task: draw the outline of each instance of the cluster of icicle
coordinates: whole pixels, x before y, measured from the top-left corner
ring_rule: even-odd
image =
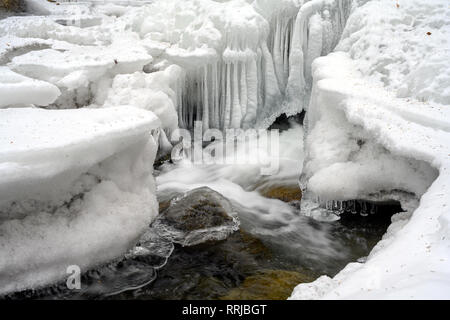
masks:
[[[376,214],[378,210],[378,206],[376,204],[362,200],[352,200],[342,201],[334,200],[325,201],[324,205],[327,210],[331,211],[336,212],[340,215],[346,212],[353,214],[359,214],[364,217],[368,216],[370,214]],[[320,203],[320,198],[317,202]]]
[[[192,128],[195,121],[202,121],[204,128],[248,128],[253,127],[266,128],[281,114],[292,115],[302,111],[309,98],[311,83],[311,63],[316,57],[329,53],[337,43],[343,30],[351,8],[351,0],[312,0],[296,7],[297,11],[283,10],[273,13],[264,13],[270,27],[265,39],[260,39],[257,43],[249,39],[244,39],[235,34],[227,34],[223,52],[213,61],[187,71],[181,103],[178,107],[180,127]],[[254,4],[256,11],[261,10],[257,8],[257,0]]]

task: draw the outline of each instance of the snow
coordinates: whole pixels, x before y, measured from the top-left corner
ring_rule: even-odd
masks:
[[[168,65],[177,64],[187,73],[179,85],[181,97],[176,105],[179,125],[183,127],[192,127],[195,120],[202,120],[204,127],[221,128],[258,127],[267,128],[282,112],[291,115],[301,111],[309,97],[310,65],[315,57],[328,53],[336,44],[350,9],[351,0],[316,0],[309,2],[300,9],[301,3],[295,0],[271,1],[264,0],[252,1],[237,0],[221,2],[211,0],[183,1],[174,0],[158,1],[135,7],[104,3],[88,5],[83,4],[77,9],[77,5],[63,2],[58,6],[52,3],[30,0],[27,4],[36,12],[50,15],[37,17],[11,17],[0,21],[0,33],[22,38],[24,42],[43,41],[51,48],[13,55],[9,66],[13,71],[58,85],[62,93],[52,108],[77,108],[105,98],[103,91],[108,79],[117,75],[149,70],[156,71],[165,69]]]
[[[189,160],[175,163],[158,175],[159,193],[182,192],[206,185],[223,194],[247,213],[246,220],[256,228],[270,220],[285,223],[292,232],[299,219],[288,204],[260,196],[258,189],[280,183],[295,184],[302,168],[301,184],[323,204],[337,199],[400,200],[407,212],[395,215],[389,230],[364,263],[351,263],[333,279],[324,276],[312,283],[298,285],[291,298],[449,298],[449,214],[448,205],[450,138],[450,11],[446,0],[420,1],[283,0],[227,1],[200,0],[132,1],[125,6],[106,2],[93,5],[26,0],[29,9],[42,16],[12,16],[0,20],[0,238],[0,294],[55,282],[65,276],[65,267],[75,262],[84,270],[124,255],[157,213],[152,166],[158,146],[167,152],[171,147],[170,135],[179,127],[192,128],[195,120],[201,120],[204,128],[266,128],[282,113],[289,115],[306,110],[305,127],[291,129],[281,135],[280,171],[269,178],[259,178],[260,164],[237,164],[194,166]],[[313,231],[304,229],[305,237],[313,237]],[[43,110],[35,107],[82,110]],[[250,149],[250,159],[261,150]],[[268,154],[269,159],[278,159],[280,154]],[[319,246],[328,243],[317,235]]]
[[[307,94],[307,82],[299,83],[304,76],[303,68],[308,69],[313,57],[328,53],[337,42],[349,11],[351,1],[343,0],[330,1],[314,0],[304,13],[297,15],[300,5],[298,1],[291,0],[277,1],[257,1],[251,2],[240,0],[220,2],[210,0],[188,1],[156,1],[144,9],[127,11],[121,18],[128,21],[147,43],[151,52],[158,56],[157,61],[168,61],[179,65],[186,69],[186,84],[183,92],[182,111],[179,120],[181,126],[193,127],[195,120],[202,120],[204,127],[219,128],[259,127],[266,128],[282,113],[291,115],[301,111]],[[310,28],[315,32],[309,39],[307,35]],[[333,33],[328,36],[320,36],[326,31]]]
[[[130,73],[134,71],[142,70],[143,66],[151,62],[152,58],[143,47],[136,46],[133,37],[125,39],[118,39],[109,46],[106,47],[74,46],[68,50],[63,52],[53,49],[46,49],[38,51],[33,51],[17,57],[14,57],[9,65],[12,69],[26,75],[48,81],[69,89],[73,89],[88,85],[92,81],[96,80],[105,75],[108,71],[116,73]]]
[[[0,109],[0,170],[2,177],[0,185],[0,294],[44,285],[61,279],[66,276],[66,268],[74,263],[84,271],[97,265],[119,257],[132,247],[157,213],[154,180],[152,176],[152,166],[156,152],[156,145],[149,133],[160,126],[158,118],[152,113],[134,108],[122,106],[108,109],[50,110],[30,108]]]
[[[138,72],[130,74],[121,74],[114,77],[110,88],[106,94],[106,99],[103,105],[105,107],[119,105],[130,105],[154,112],[161,121],[161,127],[168,132],[175,130],[178,126],[177,108],[181,102],[181,83],[184,79],[184,73],[182,69],[176,65],[171,65],[164,70],[150,73]]]
[[[45,106],[53,103],[60,94],[60,90],[55,86],[49,83],[26,77],[12,71],[6,67],[0,66],[0,109],[9,106],[25,105],[34,104],[40,106]],[[25,91],[27,94],[23,94]]]
[[[351,263],[333,278],[322,276],[314,282],[297,286],[290,299],[449,299],[450,285],[448,274],[450,263],[449,224],[450,212],[448,208],[450,152],[448,81],[450,50],[448,42],[450,31],[447,21],[450,13],[446,1],[412,1],[395,3],[381,0],[368,2],[351,14],[337,52],[316,60],[313,65],[313,92],[307,115],[307,127],[308,133],[304,183],[309,176],[308,189],[327,199],[366,198],[372,194],[386,190],[400,189],[414,194],[421,201],[401,203],[407,211],[393,216],[391,225],[381,241],[374,248],[364,263]],[[349,179],[357,185],[349,187],[344,183]],[[358,138],[365,142],[362,146],[357,143]]]

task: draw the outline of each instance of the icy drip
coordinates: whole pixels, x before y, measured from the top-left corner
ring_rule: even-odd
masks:
[[[333,212],[338,215],[344,214],[345,213],[349,213],[354,215],[358,214],[363,217],[368,217],[366,216],[377,214],[379,209],[380,204],[374,202],[363,200],[347,200],[343,201],[335,200],[321,201],[318,197],[317,202],[323,207],[327,210]]]
[[[286,10],[271,15],[269,22],[270,29],[266,37],[254,45],[254,39],[239,38],[225,34],[226,44],[217,56],[215,61],[209,61],[188,71],[179,113],[179,122],[182,127],[192,128],[196,120],[202,121],[205,128],[240,128],[257,127],[266,128],[281,114],[293,115],[302,111],[306,106],[309,99],[311,87],[311,64],[315,58],[330,52],[338,42],[351,8],[351,0],[337,0],[333,1],[315,0],[303,5],[298,12],[286,12]]]
[[[258,99],[258,89],[257,68],[256,63],[253,59],[233,60],[230,59],[205,65],[200,69],[188,72],[182,100],[182,106],[179,110],[179,123],[181,127],[193,128],[194,121],[202,121],[204,128],[239,128],[246,123],[253,123],[256,116]]]
[[[275,72],[280,90],[284,92],[287,84],[287,80],[289,76],[289,63],[290,47],[292,39],[295,17],[288,17],[284,14],[278,14],[273,20],[271,24],[271,32],[269,36],[268,45],[272,54],[273,58]]]

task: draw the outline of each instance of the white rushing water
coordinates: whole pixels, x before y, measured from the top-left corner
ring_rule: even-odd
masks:
[[[257,143],[250,141],[244,145],[238,144],[233,155],[224,154],[223,164],[196,164],[190,159],[183,159],[175,164],[165,163],[156,177],[158,201],[162,202],[169,201],[174,197],[200,187],[206,186],[220,193],[230,200],[238,213],[244,229],[249,232],[265,240],[279,249],[287,251],[299,259],[304,258],[317,259],[335,257],[339,257],[339,243],[334,243],[325,226],[321,229],[315,228],[309,224],[308,215],[320,220],[334,220],[336,216],[331,211],[319,207],[315,201],[308,199],[302,199],[301,206],[287,203],[277,199],[271,199],[263,196],[260,192],[265,189],[278,186],[289,186],[298,187],[298,180],[302,167],[303,151],[303,129],[301,125],[291,122],[291,128],[280,133],[279,148],[268,148],[264,150],[269,158],[279,164],[278,170],[270,175],[261,175],[261,168],[268,164],[259,162],[261,150]],[[236,163],[234,155],[246,156],[246,163]],[[220,141],[212,144],[219,144],[220,149],[225,142]],[[201,151],[210,155],[206,148]]]

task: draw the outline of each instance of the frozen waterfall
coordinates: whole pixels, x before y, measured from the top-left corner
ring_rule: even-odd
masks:
[[[181,102],[178,108],[180,127],[192,128],[195,120],[202,120],[204,128],[242,128],[255,127],[266,128],[281,114],[293,115],[302,111],[309,100],[311,85],[311,63],[316,57],[328,54],[338,42],[351,8],[351,0],[314,0],[297,7],[292,2],[270,3],[271,7],[264,1],[255,1],[252,6],[256,12],[264,17],[256,34],[236,31],[239,21],[228,22],[223,29],[215,25],[222,33],[222,43],[215,48],[215,52],[202,61],[192,59],[192,55],[184,55],[184,59],[171,48],[169,56],[178,63],[183,64],[187,72]]]

